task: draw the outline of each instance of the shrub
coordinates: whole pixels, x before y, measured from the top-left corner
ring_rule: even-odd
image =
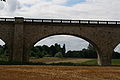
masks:
[[[63,56],[61,52],[59,52],[55,54],[55,57],[63,58]]]

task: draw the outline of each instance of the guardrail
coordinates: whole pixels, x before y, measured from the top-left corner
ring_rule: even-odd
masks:
[[[71,20],[57,19],[29,19],[25,18],[24,21],[24,22],[28,22],[29,24],[29,22],[34,23],[61,23],[65,24],[63,23],[72,24],[120,24],[120,21],[101,21],[97,20],[99,21],[95,20]]]
[[[15,21],[15,18],[0,18],[0,22],[11,22]]]
[[[57,23],[70,24],[120,24],[120,21],[107,21],[93,20],[71,20],[57,19],[34,19],[24,18],[24,22],[27,23]],[[0,18],[0,22],[15,22],[15,18]]]

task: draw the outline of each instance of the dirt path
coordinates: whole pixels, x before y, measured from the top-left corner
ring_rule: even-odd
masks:
[[[89,67],[85,66],[87,67],[79,66],[22,66],[16,65],[18,66],[13,65],[7,66],[9,65],[5,66],[6,65],[2,66],[1,64],[0,69],[0,80],[120,80],[120,67],[91,67],[91,66]]]

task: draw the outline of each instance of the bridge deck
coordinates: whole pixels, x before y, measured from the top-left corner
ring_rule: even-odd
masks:
[[[24,18],[24,22],[27,23],[25,22],[30,23],[59,23],[62,24],[60,23],[65,24],[67,23],[68,24],[120,24],[120,21],[107,21],[93,20],[72,20],[58,19],[36,19]],[[15,22],[15,18],[0,18],[0,22]]]

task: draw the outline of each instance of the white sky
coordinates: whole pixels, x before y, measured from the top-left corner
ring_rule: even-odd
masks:
[[[19,17],[37,18],[47,18],[68,19],[86,19],[103,20],[120,20],[120,0],[7,0],[7,2],[0,1],[0,17],[16,17],[21,16]],[[64,42],[67,46],[67,49],[81,49],[80,46],[83,48],[84,47],[88,44],[87,43],[80,39],[75,37],[65,36],[52,36],[54,37],[50,37],[43,40],[38,44],[44,45],[42,44],[46,44],[48,45],[53,44],[55,42],[59,42],[60,44],[64,44]],[[115,49],[118,50],[120,51],[120,49],[119,48]],[[0,40],[1,44],[3,43]],[[80,45],[82,44],[83,46]],[[52,41],[53,43],[51,43]],[[71,46],[73,47],[70,47]]]
[[[70,50],[82,50],[83,48],[87,48],[89,44],[88,42],[80,38],[74,36],[66,35],[55,35],[57,36],[52,36],[44,39],[36,43],[35,46],[36,46],[40,44],[41,45],[46,45],[50,46],[52,43],[54,45],[56,43],[61,44],[62,47],[64,43],[66,45],[66,49],[67,51]]]

